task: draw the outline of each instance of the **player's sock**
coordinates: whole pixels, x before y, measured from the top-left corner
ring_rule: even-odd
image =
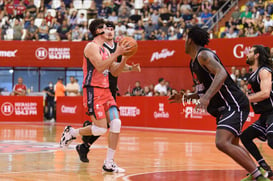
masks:
[[[113,160],[115,152],[116,151],[110,148],[108,148],[107,152],[106,161],[110,161]]]
[[[250,174],[256,179],[261,176],[262,176],[262,175],[259,169],[257,168]]]

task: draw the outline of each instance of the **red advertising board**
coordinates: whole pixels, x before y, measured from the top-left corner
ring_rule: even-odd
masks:
[[[0,115],[0,121],[24,122],[38,122],[43,121],[43,97],[41,96],[1,96],[0,101],[0,106],[1,110]]]
[[[80,42],[49,42],[51,41],[44,42],[22,41],[1,41],[0,48],[0,66],[29,67],[82,67],[83,52],[84,48],[87,43],[86,41]],[[140,63],[142,67],[188,67],[190,57],[185,53],[184,46],[184,40],[168,41],[162,41],[157,40],[153,41],[138,41],[138,52],[127,61],[129,62]],[[262,44],[266,46],[272,47],[273,36],[258,36],[260,37],[248,38],[218,39],[212,39],[208,47],[215,51],[219,56],[225,66],[245,66],[246,53],[253,44]]]
[[[167,98],[168,97],[117,97],[117,102],[119,106],[120,112],[120,117],[122,121],[123,126],[151,127],[156,128],[167,128],[180,129],[203,130],[209,130],[214,131],[216,128],[216,119],[205,112],[196,112],[194,108],[195,106],[191,104],[169,104]],[[78,123],[82,124],[86,120],[90,120],[90,118],[84,114],[85,112],[82,106],[82,97],[64,97],[58,98],[57,107],[57,122]],[[254,121],[258,118],[251,112],[247,121],[245,127],[250,125]]]
[[[58,97],[58,100],[56,104],[56,118],[57,122],[74,123],[78,123],[82,124],[85,120],[90,120],[89,116],[86,115],[86,111],[83,106],[83,97],[81,96],[67,96],[65,97]]]
[[[22,41],[1,41],[0,46],[0,66],[33,67],[82,67],[83,51],[84,47],[87,42],[52,42],[48,41],[44,42]]]

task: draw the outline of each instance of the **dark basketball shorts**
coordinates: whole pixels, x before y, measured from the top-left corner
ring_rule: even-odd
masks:
[[[251,126],[252,127],[258,131],[260,132],[259,136],[258,138],[262,141],[266,141],[267,139],[267,135],[269,134],[273,134],[273,110],[272,112],[266,113],[261,114],[258,120],[254,122]]]
[[[247,119],[249,112],[249,107],[245,107],[247,108],[241,108],[241,111],[236,110],[231,108],[230,110],[226,109],[221,112],[220,116],[216,118],[217,122],[217,129],[225,129],[229,131],[234,134],[234,135],[239,137],[241,133],[242,128],[244,124]]]
[[[83,103],[84,107],[88,109],[87,113],[90,115],[94,115],[95,116],[97,120],[106,118],[106,113],[109,109],[109,108],[113,106],[117,107],[116,101],[114,99],[110,91],[110,89],[99,88],[95,87],[87,87],[83,88]]]

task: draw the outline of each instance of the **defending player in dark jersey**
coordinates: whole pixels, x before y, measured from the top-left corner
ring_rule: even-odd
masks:
[[[190,55],[193,61],[191,61],[190,66],[197,84],[196,87],[200,98],[198,104],[196,104],[196,109],[201,110],[207,110],[212,116],[216,117],[217,126],[216,133],[216,147],[221,151],[226,154],[239,164],[254,176],[259,181],[269,180],[263,176],[245,149],[239,146],[239,137],[242,127],[248,116],[249,110],[249,102],[245,94],[237,86],[231,78],[218,57],[214,52],[204,47],[205,45],[209,43],[209,34],[204,30],[196,26],[190,29],[186,37],[185,48],[186,53]],[[178,96],[173,96],[169,98],[174,101],[181,102]]]
[[[254,45],[250,50],[247,56],[247,63],[251,66],[253,71],[248,80],[248,82],[251,86],[251,93],[247,96],[254,110],[255,114],[260,114],[259,119],[244,131],[241,136],[241,140],[246,148],[256,160],[262,168],[268,171],[268,177],[273,177],[273,173],[269,165],[265,161],[259,150],[253,141],[256,137],[262,141],[268,141],[268,145],[273,149],[273,101],[272,78],[272,62],[270,58],[268,50],[266,50],[264,46],[260,45]]]
[[[89,162],[87,155],[90,149],[90,146],[101,136],[97,136],[91,135],[93,136],[84,136],[82,137],[83,143],[76,146],[76,149],[79,155],[80,160],[83,162]],[[107,35],[107,39],[104,43],[103,46],[108,49],[111,54],[113,54],[116,50],[118,42],[117,43],[114,39],[114,32],[115,26],[112,21],[107,21],[109,22],[106,22],[107,31],[105,31],[106,37]],[[122,72],[118,71],[120,72],[115,72],[114,76],[110,71],[109,74],[109,87],[113,97],[116,99],[117,86],[118,80],[118,75]],[[122,71],[123,72],[133,71],[140,72],[140,65],[138,64],[134,64],[130,65],[126,64],[125,65]],[[92,124],[89,120],[85,121],[83,125],[84,127]],[[116,62],[120,63],[122,59],[122,56],[119,56]]]

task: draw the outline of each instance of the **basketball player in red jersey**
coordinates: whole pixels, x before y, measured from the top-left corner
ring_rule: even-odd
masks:
[[[80,160],[83,162],[89,162],[87,155],[90,150],[90,146],[101,136],[97,136],[91,135],[93,136],[84,136],[82,137],[83,143],[76,146],[76,150],[79,155]],[[103,46],[108,49],[111,54],[115,52],[117,47],[118,42],[114,39],[115,26],[113,22],[107,20],[106,24],[105,35],[107,36],[107,40],[104,42]],[[117,74],[113,75],[109,71],[109,87],[113,97],[116,101],[117,86],[118,80],[118,75],[122,72],[114,72]],[[125,65],[122,71],[123,72],[132,72],[130,71],[140,72],[141,70],[140,65],[138,64],[134,64],[130,65],[126,64]],[[83,123],[83,127],[93,124],[88,120]],[[119,56],[117,59],[118,64],[122,60],[122,56]]]
[[[115,100],[110,92],[108,75],[109,71],[114,75],[118,72],[123,69],[126,62],[129,57],[123,56],[122,60],[119,64],[115,62],[118,56],[122,55],[129,52],[130,48],[127,43],[117,45],[116,51],[110,56],[109,52],[103,45],[107,38],[105,34],[106,25],[103,19],[96,19],[90,24],[89,29],[94,37],[93,41],[87,44],[84,50],[83,69],[84,74],[83,87],[83,92],[84,104],[87,108],[93,124],[79,129],[75,129],[70,126],[66,126],[63,133],[60,143],[60,147],[66,147],[78,136],[85,136],[92,135],[97,136],[105,134],[107,131],[107,122],[110,126],[110,131],[108,141],[108,148],[105,162],[102,169],[107,172],[124,172],[126,171],[116,165],[113,160],[116,148],[118,143],[120,130],[121,126],[121,122]]]

